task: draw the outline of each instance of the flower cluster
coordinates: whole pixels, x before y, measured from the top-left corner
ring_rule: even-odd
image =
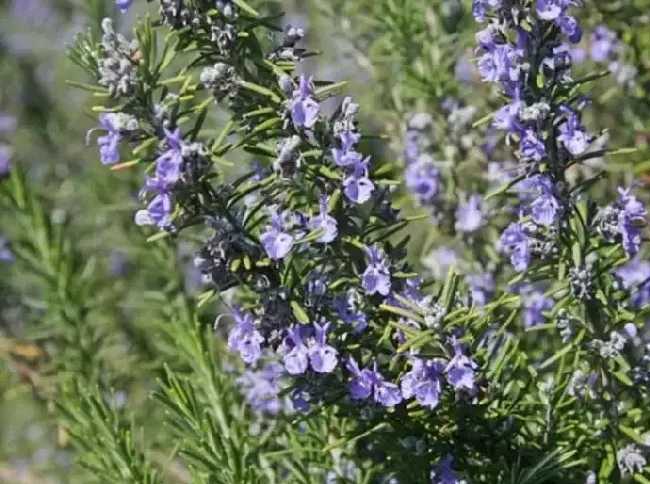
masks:
[[[640,333],[631,311],[649,304],[648,266],[639,258],[646,215],[644,205],[628,190],[621,189],[617,201],[600,209],[587,192],[599,179],[570,181],[565,171],[594,155],[593,139],[582,120],[588,103],[579,92],[581,83],[571,78],[571,44],[579,41],[583,32],[570,12],[578,3],[571,0],[514,1],[474,0],[473,16],[489,24],[477,35],[480,78],[494,85],[504,103],[492,114],[488,135],[467,134],[480,108],[450,98],[442,103],[448,145],[433,140],[434,117],[423,113],[407,116],[404,180],[419,206],[424,206],[445,237],[423,262],[435,277],[423,281],[408,260],[410,239],[399,235],[410,219],[391,204],[396,181],[382,177],[388,170],[366,154],[358,104],[346,96],[329,117],[321,103],[337,94],[342,86],[297,73],[296,64],[311,53],[297,46],[305,32],[290,26],[270,48],[254,31],[265,24],[240,2],[176,2],[160,1],[161,28],[174,29],[174,39],[189,52],[198,52],[190,70],[177,71],[163,86],[149,86],[142,78],[156,78],[133,58],[132,46],[105,25],[104,46],[98,52],[113,73],[97,75],[108,94],[127,97],[131,101],[100,117],[99,159],[107,165],[121,162],[120,149],[133,148],[135,162],[149,164],[141,198],[145,205],[135,216],[136,223],[160,230],[160,237],[178,237],[191,230],[193,240],[202,240],[194,261],[209,289],[201,298],[203,303],[235,288],[227,346],[248,368],[238,382],[255,413],[274,415],[332,404],[370,435],[386,421],[392,432],[413,431],[435,442],[436,458],[425,438],[426,474],[434,484],[464,482],[454,468],[473,465],[465,456],[445,457],[448,441],[461,442],[476,455],[480,446],[459,434],[484,433],[504,441],[509,452],[532,434],[551,453],[570,439],[557,428],[575,428],[567,415],[581,415],[586,428],[596,427],[613,409],[595,396],[620,394],[629,380],[644,383],[646,354],[631,354]],[[238,165],[232,173],[219,171],[236,150],[252,154],[257,161],[249,170]],[[514,148],[515,161],[496,163],[493,156],[502,154],[497,132],[505,132],[505,145]],[[548,349],[526,352],[548,328]],[[476,161],[466,179],[457,165],[466,155]],[[620,456],[620,466],[635,471],[641,459]],[[573,412],[552,414],[558,400]],[[206,115],[215,105],[221,111],[217,121]],[[594,436],[582,433],[579,442],[593,442]],[[473,252],[472,262],[464,259],[463,249]]]
[[[591,146],[595,138],[582,123],[582,112],[590,104],[577,90],[582,84],[571,77],[572,51],[565,39],[574,44],[580,41],[583,32],[570,12],[579,2],[559,0],[537,0],[531,4],[520,2],[506,5],[499,1],[474,0],[474,15],[477,21],[489,23],[476,36],[479,52],[478,68],[484,82],[494,83],[507,102],[492,115],[492,126],[506,133],[506,145],[514,147],[517,162],[513,176],[506,180],[506,196],[515,195],[518,220],[506,222],[496,247],[508,257],[517,275],[515,279],[525,327],[530,331],[540,328],[553,315],[563,344],[576,344],[575,362],[588,355],[567,379],[567,391],[571,396],[591,402],[602,392],[606,393],[619,386],[594,370],[617,358],[633,371],[628,370],[639,382],[644,381],[638,354],[633,345],[639,333],[633,316],[615,316],[622,303],[635,309],[647,304],[647,272],[645,262],[635,259],[609,273],[612,267],[640,252],[647,213],[645,207],[629,189],[618,188],[618,201],[601,208],[587,199],[587,190],[597,178],[580,181],[566,177],[567,170],[594,156],[602,147]],[[621,475],[637,472],[646,464],[643,455],[628,445],[617,457]],[[600,28],[593,34],[592,57],[602,60],[609,56],[615,39],[608,30]],[[602,413],[614,411],[608,404],[591,403],[586,407],[585,420],[596,421]],[[581,342],[580,328],[589,327],[590,335]]]
[[[264,363],[275,376],[279,367],[293,378],[302,403],[347,391],[353,401],[371,400],[380,406],[391,407],[413,400],[429,410],[436,407],[446,386],[459,395],[474,395],[478,368],[471,356],[471,345],[457,343],[457,331],[445,332],[443,323],[455,294],[446,295],[444,304],[419,294],[420,279],[403,277],[411,271],[403,250],[390,243],[384,235],[404,223],[388,198],[389,191],[383,180],[371,178],[371,158],[360,153],[361,135],[356,118],[360,107],[347,96],[333,116],[325,119],[319,104],[330,93],[327,85],[320,89],[311,77],[290,75],[269,67],[257,85],[244,80],[250,77],[237,62],[230,62],[218,41],[213,59],[206,57],[199,79],[205,90],[218,103],[227,96],[227,104],[246,131],[245,142],[276,140],[276,151],[270,162],[271,170],[256,168],[251,174],[231,183],[213,184],[216,177],[214,155],[220,157],[234,146],[232,142],[212,143],[210,148],[196,140],[196,130],[184,134],[178,126],[177,108],[181,97],[167,91],[162,103],[150,106],[148,117],[135,110],[101,115],[99,128],[106,132],[98,140],[101,161],[109,165],[121,161],[118,148],[123,142],[142,143],[139,151],[152,161],[141,196],[147,205],[135,215],[137,225],[152,225],[169,233],[200,223],[213,231],[193,262],[215,292],[238,286],[242,292],[242,305],[233,310],[234,324],[228,336],[228,347],[252,367]],[[436,328],[440,347],[446,350],[436,358],[424,357],[414,346],[406,357],[397,354],[397,347],[408,339],[402,330],[393,329],[395,343],[376,353],[358,345],[360,340],[377,339],[399,310],[415,311],[413,317],[399,319],[414,331]],[[245,27],[246,15],[232,5],[220,5],[218,14],[182,3],[161,2],[162,21],[173,29],[190,24],[198,26],[232,24],[233,29]],[[305,32],[289,27],[280,46],[264,56],[267,63],[299,60],[306,52],[296,46]],[[482,223],[481,197],[474,195],[458,207],[457,230],[466,233],[474,232]],[[257,402],[256,377],[270,372],[248,373],[247,391]],[[231,41],[242,43],[228,55],[249,49],[245,35]],[[254,127],[253,118],[258,125],[282,126],[271,135]],[[109,40],[120,47],[126,45],[124,38],[114,35]],[[333,375],[337,383],[323,388],[321,380]],[[271,395],[275,384],[265,385],[260,395]],[[392,369],[394,358],[404,370],[401,375]],[[131,95],[135,90],[122,88],[121,95]],[[211,36],[215,30],[204,30],[202,35]]]

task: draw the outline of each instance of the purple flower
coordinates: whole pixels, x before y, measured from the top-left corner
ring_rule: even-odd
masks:
[[[536,7],[537,11],[537,15],[544,20],[554,20],[558,19],[563,12],[564,12],[565,8],[561,0],[537,0],[537,4]]]
[[[17,121],[15,117],[11,115],[0,112],[0,133],[5,132],[13,133],[16,129],[17,125]]]
[[[586,54],[587,56],[585,49],[580,47],[576,47],[571,49],[570,50],[570,54],[571,60],[575,65],[583,63],[586,59]]]
[[[479,72],[483,80],[487,82],[510,81],[514,82],[519,81],[520,75],[520,51],[516,48],[509,44],[498,44],[491,50],[483,54],[478,62],[478,66]]]
[[[630,304],[632,308],[639,308],[650,305],[650,262],[643,260],[635,259],[618,268],[613,271],[615,275],[621,282],[624,289],[631,291]]]
[[[133,0],[115,0],[116,5],[118,9],[122,12],[126,12],[131,6],[133,2]]]
[[[542,313],[543,311],[547,311],[553,308],[553,299],[549,298],[539,291],[534,291],[534,292],[524,295],[523,299],[524,301],[524,314],[523,312],[524,324],[527,327],[532,327],[543,323],[545,319]]]
[[[561,208],[554,194],[554,188],[552,179],[547,175],[540,175],[538,174],[523,180],[517,185],[522,191],[520,197],[522,201],[530,203],[532,217],[535,223],[546,226],[553,225],[558,219]]]
[[[343,298],[336,300],[335,304],[335,308],[340,319],[346,324],[352,325],[353,333],[360,333],[366,328],[368,324],[366,315],[358,309],[358,302],[359,296],[357,292],[351,289]]]
[[[439,176],[439,172],[431,161],[425,159],[410,163],[405,170],[404,177],[406,185],[417,197],[420,203],[427,204],[438,194],[440,183]]]
[[[361,154],[354,150],[354,147],[360,138],[359,134],[349,130],[345,130],[340,133],[339,138],[341,143],[340,147],[332,148],[332,155],[335,162],[339,167],[352,167],[361,161]]]
[[[419,358],[413,358],[412,362],[413,366],[412,370],[404,375],[401,380],[401,391],[403,399],[411,399],[413,396],[420,405],[433,409],[439,404],[440,397],[442,389],[441,384],[440,377],[444,369],[444,363],[440,360],[436,360],[424,361]]]
[[[117,115],[110,113],[102,113],[99,118],[99,127],[88,131],[86,137],[86,145],[90,144],[90,135],[96,130],[104,130],[108,132],[104,135],[99,137],[97,141],[100,153],[100,161],[104,164],[113,164],[120,161],[119,146],[121,139],[120,129],[117,125]]]
[[[567,121],[560,126],[560,134],[557,138],[573,156],[577,156],[585,152],[590,141],[590,138],[584,129],[580,122],[579,116],[568,108],[564,107],[563,111],[567,114]]]
[[[320,214],[311,218],[308,224],[310,230],[315,231],[320,229],[324,232],[317,240],[318,242],[325,243],[330,243],[338,236],[338,230],[337,221],[332,216],[328,215],[328,198],[326,195],[322,195],[320,199]]]
[[[374,374],[375,378],[374,391],[374,399],[376,403],[389,408],[399,404],[402,400],[402,397],[400,389],[396,384],[386,381],[381,374],[375,371]]]
[[[596,62],[603,62],[607,61],[613,51],[616,44],[617,38],[616,34],[605,26],[601,25],[595,28],[591,36],[590,55],[591,59]]]
[[[516,271],[521,272],[527,269],[531,261],[531,254],[530,241],[529,237],[522,226],[516,223],[511,223],[504,231],[500,240],[501,245],[510,256],[510,261]]]
[[[480,47],[481,47],[487,51],[491,51],[496,48],[496,43],[497,35],[498,31],[493,24],[488,24],[485,28],[481,30],[476,33],[475,38]]]
[[[464,354],[460,345],[454,339],[453,344],[455,355],[448,363],[445,370],[447,380],[456,390],[465,390],[471,392],[475,391],[475,371],[477,367],[476,363]]]
[[[525,131],[520,141],[520,156],[522,161],[541,161],[546,155],[546,149],[544,143],[542,142],[534,131],[529,129]]]
[[[241,386],[244,391],[245,400],[255,412],[265,414],[276,415],[286,406],[279,396],[283,388],[281,385],[280,380],[284,372],[284,368],[280,363],[275,362],[265,364],[260,371],[246,371],[241,377],[237,378],[237,383]]]
[[[402,401],[402,396],[398,386],[385,380],[383,376],[377,371],[376,361],[373,366],[373,370],[365,369],[361,370],[355,360],[350,356],[346,363],[346,368],[353,374],[353,378],[349,384],[348,388],[353,398],[359,400],[363,400],[367,399],[372,395],[375,402],[385,407],[392,407],[398,404]]]
[[[309,355],[309,351],[306,345],[304,344],[300,333],[301,329],[300,325],[295,326],[289,330],[284,342],[285,347],[289,349],[285,353],[283,357],[284,366],[289,374],[294,375],[302,374],[308,369]]]
[[[535,222],[541,225],[549,226],[555,223],[558,217],[560,210],[559,204],[556,198],[550,194],[542,194],[532,203],[532,215]]]
[[[457,231],[468,233],[474,232],[481,226],[483,218],[482,207],[482,197],[478,195],[472,195],[468,200],[467,204],[459,206],[456,211],[456,220],[455,227]]]
[[[472,7],[472,12],[474,17],[476,21],[481,22],[484,20],[486,14],[490,8],[496,8],[502,6],[502,0],[473,0]]]
[[[348,388],[353,399],[362,400],[368,399],[372,395],[375,376],[371,370],[367,369],[361,370],[355,360],[350,356],[346,362],[346,368],[352,373],[353,377],[348,386]]]
[[[382,250],[376,245],[372,247],[366,247],[365,251],[369,261],[366,269],[361,277],[362,281],[362,286],[368,295],[372,295],[378,293],[384,296],[389,294],[391,287],[389,264]]]
[[[495,289],[494,275],[489,272],[479,274],[475,274],[466,276],[466,279],[470,287],[471,295],[475,306],[484,306],[491,300],[494,295]]]
[[[583,32],[576,19],[572,16],[564,15],[556,20],[556,24],[560,27],[560,29],[565,36],[569,39],[569,41],[575,44],[581,41]]]
[[[306,78],[303,74],[299,81],[299,87],[293,93],[293,98],[291,104],[291,115],[293,123],[295,127],[304,127],[308,129],[312,129],[318,119],[319,109],[318,103],[313,97],[312,77]]]
[[[474,80],[474,72],[472,63],[470,61],[469,56],[465,55],[461,55],[457,60],[454,66],[454,75],[456,80],[462,83],[472,83]]]
[[[309,347],[309,357],[312,369],[319,373],[332,373],[338,362],[337,355],[338,353],[336,349],[327,344],[327,330],[329,323],[322,326],[314,323],[315,335],[315,340]]]
[[[8,242],[5,236],[0,236],[0,261],[8,262],[12,262],[15,258],[13,253],[8,246]]]
[[[291,396],[291,403],[295,411],[304,412],[309,411],[310,405],[309,403],[310,399],[310,394],[301,387],[296,387],[293,392]]]
[[[645,224],[646,210],[642,203],[638,201],[636,197],[630,194],[628,189],[619,188],[619,197],[618,204],[621,209],[619,216],[619,223],[618,232],[622,235],[623,245],[628,257],[632,257],[638,252],[641,242],[641,229]]]
[[[261,356],[261,345],[264,341],[264,339],[255,326],[253,316],[249,313],[244,313],[238,308],[233,308],[233,315],[235,319],[236,325],[229,333],[228,340],[228,347],[231,351],[238,352],[243,360],[248,364],[255,364]]]
[[[432,252],[422,259],[423,265],[438,279],[445,279],[451,266],[457,264],[459,257],[457,253],[452,247],[441,246],[431,251]]]
[[[472,13],[476,21],[481,22],[484,20],[489,8],[488,2],[485,0],[473,0],[472,5]]]
[[[154,196],[154,197],[149,203],[146,209],[140,210],[135,214],[135,223],[140,226],[147,225],[155,225],[162,229],[169,227],[171,224],[171,216],[173,209],[173,205],[171,195],[165,192],[161,192]]]
[[[130,262],[125,253],[118,250],[112,250],[109,257],[110,268],[109,268],[108,272],[111,277],[120,277],[125,275],[128,271],[130,264]]]
[[[504,106],[495,112],[493,120],[493,126],[501,130],[505,130],[513,132],[520,130],[519,117],[519,113],[521,106],[521,102],[515,101]]]
[[[355,163],[353,172],[348,177],[344,179],[343,184],[345,195],[352,203],[362,204],[369,200],[375,187],[371,180],[368,177],[367,167],[371,157],[367,157],[366,159]]]
[[[453,461],[453,456],[447,456],[438,464],[437,468],[431,471],[431,484],[465,484],[466,481],[459,479],[452,467]]]
[[[293,247],[294,239],[292,235],[285,231],[290,219],[290,214],[286,211],[279,213],[274,210],[270,211],[271,221],[265,232],[261,234],[260,239],[262,246],[269,257],[274,260],[279,260],[284,259]]]
[[[161,154],[156,160],[156,177],[161,180],[166,187],[171,187],[180,180],[183,163],[182,148],[182,138],[178,127],[174,132],[164,129],[165,136],[165,140],[169,147],[168,150]]]
[[[0,144],[0,178],[8,174],[10,167],[10,162],[12,154],[12,149],[8,146]]]

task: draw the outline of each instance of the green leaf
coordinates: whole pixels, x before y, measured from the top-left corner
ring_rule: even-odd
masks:
[[[248,14],[253,17],[259,17],[259,13],[253,8],[249,5],[243,0],[234,0],[234,3],[241,9]]]
[[[254,83],[245,81],[240,81],[239,85],[244,88],[262,95],[270,99],[276,103],[282,102],[279,96],[269,89]]]
[[[309,324],[310,320],[309,316],[302,306],[295,300],[291,302],[291,307],[294,315],[297,321],[303,324]]]

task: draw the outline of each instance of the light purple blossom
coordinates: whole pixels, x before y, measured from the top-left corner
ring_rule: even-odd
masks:
[[[316,373],[331,373],[339,362],[337,357],[338,353],[335,348],[327,344],[327,331],[329,323],[322,325],[314,324],[315,335],[315,339],[309,346],[309,357],[311,366]]]
[[[632,257],[638,252],[641,242],[641,229],[645,224],[646,210],[643,205],[634,195],[630,194],[630,190],[619,188],[619,197],[618,204],[620,208],[618,232],[622,235],[623,245],[628,257]]]
[[[356,361],[350,356],[346,362],[346,368],[352,373],[353,377],[348,386],[348,388],[353,399],[364,400],[368,398],[372,395],[374,382],[374,375],[372,371],[366,368],[362,370],[359,367]]]
[[[475,371],[478,367],[474,361],[465,355],[460,344],[454,340],[452,344],[454,349],[454,357],[448,363],[445,369],[445,372],[448,383],[456,389],[470,392],[474,391],[476,386],[475,381],[476,376]]]
[[[251,365],[256,363],[261,355],[261,343],[265,340],[255,326],[253,317],[250,313],[246,313],[237,308],[233,308],[233,314],[236,324],[234,328],[230,331],[228,338],[228,347],[231,351],[239,353],[244,362]]]
[[[561,209],[560,205],[554,194],[554,187],[552,179],[547,175],[537,174],[523,180],[518,185],[520,192],[520,199],[530,205],[532,217],[535,222],[540,225],[547,226],[553,225],[559,217]]]
[[[97,143],[99,147],[101,164],[113,164],[120,161],[119,146],[121,139],[121,135],[117,121],[117,115],[110,113],[102,113],[99,118],[99,127],[88,131],[86,137],[86,144],[90,145],[90,137],[93,132],[97,130],[103,130],[107,133],[97,138]]]
[[[556,20],[556,24],[560,27],[560,29],[564,35],[568,38],[570,42],[575,44],[580,42],[583,34],[582,30],[577,21],[573,16],[568,15],[564,15]]]
[[[10,169],[10,164],[12,153],[12,149],[8,146],[0,144],[0,177],[4,176],[8,174]]]
[[[358,204],[363,204],[369,200],[375,187],[371,180],[368,177],[368,172],[367,168],[371,157],[367,157],[366,159],[355,163],[353,171],[349,176],[345,178],[343,182],[344,192],[347,198],[352,202]]]
[[[362,286],[368,295],[378,294],[377,293],[387,297],[391,288],[390,267],[385,255],[379,246],[376,245],[371,247],[366,247],[365,251],[368,258],[368,265],[361,277],[362,281]]]
[[[485,28],[479,31],[475,34],[475,38],[480,47],[481,47],[487,51],[493,50],[496,46],[496,42],[498,33],[498,29],[492,24],[488,24]]]
[[[292,121],[295,127],[304,127],[310,130],[314,126],[318,118],[319,110],[318,102],[313,98],[313,78],[302,75],[299,80],[299,84],[298,88],[294,90],[291,105],[291,113]]]
[[[147,206],[147,208],[137,211],[135,218],[135,223],[140,226],[147,225],[155,225],[161,229],[167,228],[171,226],[171,215],[173,211],[173,204],[171,195],[166,192],[160,192],[153,197]]]
[[[316,240],[321,243],[329,243],[335,240],[338,234],[338,230],[337,221],[332,216],[328,215],[328,197],[324,194],[320,199],[320,211],[319,215],[313,216],[310,220],[308,224],[309,229],[313,231],[319,230],[319,229],[323,231],[322,235]]]
[[[419,202],[425,204],[431,202],[438,192],[440,184],[439,173],[432,162],[426,159],[422,159],[408,164],[405,169],[404,175],[404,179],[407,187],[413,191]]]
[[[125,12],[130,8],[134,0],[115,0],[116,5],[119,10],[124,13]]]
[[[561,16],[565,9],[563,2],[560,0],[537,0],[536,8],[537,10],[537,14],[541,19],[546,20],[556,20]]]
[[[504,231],[500,240],[501,245],[510,257],[510,261],[516,271],[521,272],[527,269],[531,261],[531,255],[530,238],[522,226],[516,223],[511,223]]]
[[[457,264],[459,260],[459,255],[453,248],[445,246],[441,246],[432,250],[430,254],[423,258],[422,263],[438,279],[445,279],[451,266]]]
[[[363,400],[367,399],[372,395],[375,402],[385,407],[392,407],[402,402],[402,396],[399,388],[396,384],[386,381],[384,377],[377,371],[377,366],[376,361],[373,365],[373,370],[365,369],[361,370],[355,360],[350,356],[346,363],[346,368],[352,373],[353,377],[348,386],[349,391],[354,399]]]
[[[163,182],[166,187],[173,187],[180,179],[183,165],[182,146],[182,140],[179,128],[174,131],[170,131],[164,128],[165,140],[169,148],[156,159],[156,177]]]
[[[592,60],[596,62],[604,62],[608,60],[611,54],[612,54],[617,43],[617,37],[615,33],[603,25],[599,25],[594,30],[591,36],[590,42],[591,41],[589,53]]]
[[[16,129],[17,125],[17,121],[15,117],[11,115],[4,113],[0,112],[0,133],[13,133]]]
[[[546,149],[544,143],[540,140],[538,136],[534,131],[529,129],[524,132],[520,141],[520,156],[522,161],[541,161],[546,155]]]
[[[265,232],[261,234],[260,241],[265,251],[270,258],[274,260],[280,260],[285,258],[291,250],[294,244],[295,238],[285,230],[289,224],[290,218],[290,213],[286,211],[279,213],[274,210],[270,210],[270,223],[267,227]]]
[[[551,194],[543,194],[536,198],[531,207],[532,209],[531,213],[535,222],[541,225],[549,226],[555,223],[560,212],[560,207],[556,198]]]
[[[259,371],[246,371],[241,377],[237,378],[237,383],[243,388],[245,400],[255,412],[265,414],[276,415],[288,406],[286,401],[282,400],[279,395],[283,389],[281,382],[281,378],[284,373],[284,368],[279,362],[266,363]]]
[[[376,403],[389,408],[401,403],[402,399],[400,388],[396,384],[386,381],[380,373],[374,372],[375,379],[374,388],[374,399]]]
[[[409,399],[414,397],[421,406],[433,409],[438,406],[442,389],[440,378],[444,370],[444,362],[440,359],[425,361],[419,358],[413,358],[411,362],[413,366],[412,370],[404,375],[401,380],[401,391],[403,399]]]
[[[515,82],[520,80],[520,51],[516,48],[509,44],[496,44],[492,50],[484,53],[478,61],[478,67],[480,75],[485,82],[511,81]]]
[[[495,286],[494,275],[489,272],[484,272],[486,273],[467,275],[466,279],[470,287],[473,302],[475,306],[484,306],[493,298],[495,291]]]
[[[335,301],[335,308],[340,319],[346,324],[352,325],[353,333],[360,333],[367,327],[368,323],[366,314],[359,310],[358,303],[359,295],[354,290],[350,290],[344,297],[340,298]]]
[[[466,484],[466,480],[461,480],[456,474],[452,467],[454,458],[448,455],[441,461],[435,469],[431,471],[431,484]]]
[[[15,258],[13,253],[8,246],[8,242],[6,237],[0,235],[0,261],[8,262],[12,262]]]
[[[499,8],[502,4],[502,0],[473,0],[472,7],[472,13],[476,21],[482,22],[490,8]]]
[[[283,362],[286,369],[289,374],[294,375],[302,374],[307,371],[309,360],[309,349],[304,343],[302,338],[300,325],[296,325],[291,329],[289,329],[284,342],[285,347],[288,348],[283,357]]]
[[[506,130],[512,132],[518,131],[521,129],[519,121],[519,112],[521,108],[521,102],[515,101],[505,105],[495,112],[493,120],[493,126],[501,130]]]
[[[357,163],[361,162],[361,154],[356,151],[354,147],[360,138],[359,134],[349,130],[345,130],[340,133],[339,138],[341,144],[340,147],[332,148],[332,155],[335,162],[339,167],[354,167]]]
[[[525,327],[532,327],[544,323],[545,318],[542,312],[547,311],[553,308],[554,303],[552,298],[545,296],[543,292],[539,291],[535,291],[523,295],[524,307],[523,317]]]
[[[471,195],[467,203],[463,205],[459,205],[456,211],[456,220],[455,227],[457,231],[465,233],[470,233],[474,232],[481,227],[483,219],[482,206],[482,197],[479,195]]]
[[[560,134],[557,138],[573,156],[578,156],[585,152],[590,142],[590,137],[586,132],[583,126],[581,125],[579,116],[568,108],[564,107],[563,111],[567,114],[567,120],[560,127]]]
[[[624,289],[631,291],[630,304],[632,308],[639,308],[650,305],[650,261],[635,259],[612,271],[620,281]]]

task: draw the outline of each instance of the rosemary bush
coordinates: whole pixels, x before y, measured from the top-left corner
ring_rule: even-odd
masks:
[[[9,276],[0,281],[3,414],[16,414],[2,443],[10,447],[22,431],[36,441],[2,453],[7,479],[19,482],[206,483],[649,483],[650,406],[650,264],[645,257],[648,150],[648,17],[644,0],[581,3],[576,0],[398,0],[309,2],[194,0],[64,2],[56,6],[34,0],[5,7],[18,26],[3,26],[2,47],[0,135],[1,262]],[[81,31],[65,46],[47,42],[47,31]]]

